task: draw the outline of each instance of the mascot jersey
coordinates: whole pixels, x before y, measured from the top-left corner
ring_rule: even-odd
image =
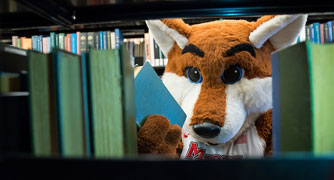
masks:
[[[255,158],[258,157],[263,157],[263,153],[265,148],[265,143],[258,135],[255,125],[252,125],[249,129],[244,132],[237,140],[229,144],[222,146],[216,145],[218,146],[207,145],[200,142],[196,142],[195,138],[193,138],[183,127],[182,134],[182,140],[184,147],[181,155],[181,159],[241,159],[249,157]]]

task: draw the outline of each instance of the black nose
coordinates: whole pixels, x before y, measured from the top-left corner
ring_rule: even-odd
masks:
[[[193,125],[193,129],[195,132],[195,133],[204,138],[212,138],[217,137],[221,130],[221,127],[217,125],[205,122],[201,124],[197,124]]]

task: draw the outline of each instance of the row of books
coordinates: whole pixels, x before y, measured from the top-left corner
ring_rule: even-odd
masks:
[[[333,36],[334,38],[334,33],[333,29],[334,24],[334,20],[333,20],[323,23],[315,22],[306,26],[304,32],[303,30],[298,38],[297,42],[302,42],[306,40],[315,43],[322,44],[333,43],[334,41]]]
[[[64,33],[59,33],[51,32],[49,36],[35,35],[30,38],[24,37],[12,36],[12,46],[21,48],[26,49],[30,49],[41,52],[46,53],[50,53],[53,48],[57,48],[80,55],[88,50],[89,46],[96,49],[102,50],[119,48],[123,41],[123,36],[119,29],[115,29],[115,32],[110,31],[88,32]]]
[[[129,57],[126,49],[122,47],[120,49],[106,50],[91,49],[88,53],[83,53],[81,56],[54,48],[51,53],[47,54],[28,49],[27,56],[15,55],[19,58],[26,58],[28,71],[27,75],[28,93],[24,97],[20,97],[14,93],[8,95],[0,93],[0,153],[27,153],[37,156],[89,157],[123,157],[129,155],[136,155],[137,149],[135,113],[133,68],[130,64]],[[2,58],[8,58],[6,54],[12,54],[10,47]],[[12,76],[13,74],[5,73]]]
[[[305,153],[309,155],[333,155],[334,151],[334,137],[333,124],[334,115],[333,111],[334,107],[334,96],[333,92],[334,86],[334,73],[333,69],[334,65],[334,44],[318,44],[310,41],[306,41],[281,50],[272,55],[272,59],[273,97],[273,139],[274,153],[279,154],[288,154]]]
[[[115,29],[114,33],[110,31],[89,32],[63,33],[59,33],[51,32],[50,36],[36,35],[30,38],[24,37],[12,36],[12,46],[21,48],[26,49],[33,49],[33,50],[45,53],[50,53],[53,48],[58,48],[76,54],[80,54],[87,51],[90,45],[93,48],[102,50],[106,49],[110,49],[119,48],[120,44],[125,43],[125,45],[128,49],[131,57],[131,61],[133,66],[138,65],[143,65],[147,60],[153,66],[157,67],[161,67],[166,65],[168,60],[164,55],[150,33],[145,33],[144,38],[132,38],[124,39],[122,34],[119,29]]]

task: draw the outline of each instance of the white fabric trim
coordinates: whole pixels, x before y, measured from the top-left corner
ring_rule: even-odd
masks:
[[[179,33],[175,30],[171,28],[170,28],[161,21],[159,20],[147,20],[146,23],[155,40],[156,40],[159,46],[166,57],[168,57],[168,53],[173,46],[175,41],[182,50],[184,48],[188,41],[188,39],[184,36]]]
[[[252,44],[257,48],[261,48],[264,43],[269,39],[275,49],[280,49],[285,47],[294,42],[296,39],[301,30],[305,25],[307,17],[307,15],[278,15],[276,16],[270,20],[262,24],[252,32],[250,34],[249,38]]]

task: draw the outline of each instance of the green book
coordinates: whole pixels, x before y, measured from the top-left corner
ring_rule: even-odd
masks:
[[[334,132],[331,128],[334,127],[334,114],[332,113],[334,108],[334,96],[333,92],[334,86],[334,72],[332,69],[334,66],[334,44],[327,44],[323,45],[308,42],[295,45],[277,52],[272,55],[273,97],[273,144],[275,153],[306,152],[315,155],[333,154],[334,150]]]
[[[124,120],[123,124],[125,133],[124,134],[125,148],[125,152],[127,156],[136,156],[137,152],[137,134],[136,117],[135,94],[134,72],[133,68],[131,64],[129,53],[127,49],[122,45],[120,49],[119,49],[121,60],[122,77],[122,81],[123,99],[122,98],[123,104],[123,114]]]
[[[51,51],[55,48],[57,47],[58,43],[56,43],[56,39],[57,40],[59,41],[59,37],[55,32],[50,32],[50,36],[51,44],[50,43],[51,47]],[[58,38],[56,37],[58,36]]]
[[[91,111],[92,136],[94,151],[96,157],[123,157],[125,153],[124,140],[122,97],[122,82],[119,53],[117,50],[109,50],[99,51],[101,50],[90,49],[90,53],[88,55],[88,70],[89,74]]]
[[[60,151],[63,156],[67,156],[76,157],[85,156],[87,151],[86,148],[84,111],[83,98],[82,83],[81,64],[81,60],[80,56],[64,52],[65,51],[55,50],[53,53],[54,68],[55,76],[55,81],[57,92],[57,113],[59,129],[60,145]]]
[[[55,108],[54,93],[52,67],[51,55],[44,54],[29,50],[27,58],[28,58],[28,84],[30,96],[29,95],[30,109],[30,114],[32,133],[32,143],[33,151],[34,155],[39,156],[46,156],[55,155],[59,153],[58,146],[57,125],[55,117]]]

